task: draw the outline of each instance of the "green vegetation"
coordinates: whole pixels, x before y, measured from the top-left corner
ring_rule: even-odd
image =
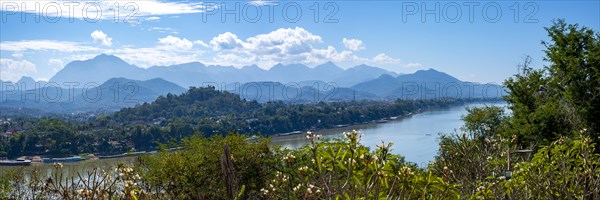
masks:
[[[33,178],[26,181],[17,173],[5,173],[0,180],[0,198],[55,198],[74,199],[78,198],[155,199],[600,199],[600,155],[596,145],[600,141],[598,125],[600,89],[599,34],[559,20],[548,31],[552,41],[546,43],[549,66],[540,70],[531,69],[527,58],[521,72],[504,83],[510,90],[506,99],[512,112],[508,115],[499,107],[471,108],[463,118],[465,125],[460,133],[440,134],[440,149],[434,161],[423,169],[404,161],[403,156],[391,154],[392,144],[383,143],[373,150],[360,144],[361,134],[355,131],[344,134],[344,138],[320,139],[319,135],[309,132],[306,136],[310,143],[299,149],[282,149],[270,146],[268,138],[253,138],[233,133],[223,136],[216,134],[206,137],[198,133],[181,139],[181,151],[162,151],[155,155],[143,156],[132,166],[118,166],[115,172],[102,173],[100,181],[89,176],[80,178],[82,183],[56,181],[62,178]],[[167,114],[182,112],[181,119],[185,121],[213,115],[193,107],[179,107],[176,102],[146,105],[116,114],[114,119],[138,120],[135,116],[156,117],[161,115],[147,116],[162,110]],[[366,104],[364,110],[359,106],[348,109],[333,109],[342,104],[318,104],[305,107],[297,106],[284,107],[320,111],[314,113],[339,117],[353,109],[367,117],[372,110],[376,119],[395,104]],[[285,109],[270,109],[278,103],[263,105],[240,101],[237,108],[215,107],[217,115],[257,106],[251,113],[261,110],[263,117],[287,116],[299,124],[313,122],[290,117],[295,113]],[[43,123],[57,130],[63,125],[59,122],[48,121]],[[106,118],[97,122],[111,124],[113,119]],[[367,105],[379,105],[385,107],[378,110]],[[189,131],[201,130],[192,127]],[[160,145],[164,150],[168,145]],[[316,123],[315,127],[324,127]]]
[[[82,122],[52,118],[33,118],[21,117],[13,119],[14,123],[4,129],[16,128],[20,130],[8,139],[0,138],[0,157],[14,158],[25,155],[64,156],[77,155],[82,153],[115,154],[131,151],[144,151],[155,150],[162,143],[175,143],[198,132],[206,136],[224,135],[230,132],[237,132],[249,135],[271,135],[296,131],[320,130],[341,125],[359,124],[434,108],[447,107],[477,100],[440,99],[424,100],[398,100],[387,102],[368,101],[350,102],[322,102],[314,104],[287,104],[280,101],[261,104],[254,101],[247,101],[232,93],[219,91],[212,87],[191,88],[183,94],[162,96],[152,103],[124,109],[111,115],[100,116],[88,122]]]
[[[492,137],[484,137],[482,142],[475,133],[466,130],[465,135],[444,137],[439,156],[425,170],[405,161],[401,156],[391,154],[392,144],[383,143],[372,150],[360,144],[361,133],[355,132],[344,133],[344,138],[322,140],[319,135],[309,132],[307,136],[311,142],[303,147],[295,150],[282,149],[270,147],[268,138],[249,140],[245,135],[231,134],[224,137],[218,135],[208,138],[193,136],[183,140],[183,151],[162,151],[158,154],[143,156],[132,166],[118,165],[116,170],[93,171],[86,175],[79,175],[75,181],[55,173],[49,177],[42,176],[37,172],[32,174],[33,178],[25,179],[20,171],[3,173],[0,185],[0,198],[22,198],[101,199],[109,198],[122,199],[320,199],[453,199],[476,198],[542,199],[549,198],[597,199],[600,192],[600,155],[592,153],[595,149],[589,137],[563,138],[539,150],[529,162],[530,155],[511,155],[511,168],[514,172],[508,181],[503,174],[507,160],[504,147],[510,146],[509,141]]]
[[[600,111],[600,33],[596,33],[591,29],[567,24],[562,20],[557,20],[553,26],[546,29],[551,39],[551,42],[544,42],[546,56],[545,60],[550,64],[542,69],[537,70],[530,67],[530,58],[521,66],[523,72],[507,80],[504,85],[509,89],[509,95],[505,98],[513,112],[513,116],[509,121],[508,135],[516,135],[523,146],[532,143],[548,144],[561,136],[572,134],[572,130],[589,129],[591,139],[596,143],[600,141],[599,133]]]

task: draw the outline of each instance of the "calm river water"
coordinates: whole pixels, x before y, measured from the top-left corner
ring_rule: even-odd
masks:
[[[424,168],[431,161],[433,161],[438,150],[439,134],[444,134],[460,132],[460,127],[464,124],[460,117],[466,114],[466,108],[469,107],[497,106],[506,108],[506,102],[498,102],[494,103],[474,103],[442,109],[438,109],[415,114],[384,123],[375,123],[318,131],[325,137],[342,137],[343,132],[358,130],[364,134],[362,138],[361,143],[369,147],[373,150],[376,144],[380,144],[382,141],[395,143],[393,152],[404,156],[408,162],[413,162]],[[308,142],[304,134],[296,134],[298,135],[280,136],[273,138],[273,143],[288,148],[295,148],[300,147]]]

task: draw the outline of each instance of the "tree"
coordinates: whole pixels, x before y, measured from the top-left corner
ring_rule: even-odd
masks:
[[[564,20],[555,20],[553,26],[546,28],[551,41],[544,41],[546,56],[544,60],[550,63],[542,69],[536,70],[530,67],[531,58],[527,57],[520,73],[510,78],[504,84],[509,90],[505,99],[509,104],[509,108],[513,111],[513,115],[509,121],[509,134],[517,136],[520,143],[539,142],[547,144],[562,135],[570,134],[576,130],[585,129],[590,129],[591,138],[597,142],[599,141],[600,121],[600,34],[596,33],[591,29],[574,24],[567,25]]]
[[[596,33],[591,29],[574,24],[567,25],[564,20],[556,20],[553,26],[546,29],[552,41],[543,43],[547,49],[545,50],[546,56],[545,60],[551,64],[545,68],[549,73],[548,87],[561,96],[561,100],[565,103],[569,113],[573,112],[569,117],[570,122],[577,129],[591,129],[590,133],[596,134],[591,137],[597,142],[600,130],[600,33]]]
[[[528,146],[532,143],[536,143],[547,144],[565,133],[569,133],[570,128],[568,124],[564,110],[560,102],[561,97],[548,89],[548,83],[549,79],[545,74],[545,70],[541,69],[537,70],[530,67],[531,58],[527,57],[521,67],[521,72],[510,78],[505,81],[504,85],[508,89],[507,94],[504,98],[508,104],[508,108],[513,112],[507,121],[507,132],[503,135],[508,138],[515,137],[518,143],[524,146]]]

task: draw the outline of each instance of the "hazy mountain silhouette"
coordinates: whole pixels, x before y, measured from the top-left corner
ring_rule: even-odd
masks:
[[[432,69],[420,70],[412,74],[403,74],[396,77],[389,75],[382,75],[376,79],[363,82],[355,85],[350,88],[361,91],[368,91],[383,98],[390,99],[398,98],[409,99],[447,98],[500,98],[504,90],[502,86],[494,84],[482,84],[462,81],[448,74]]]
[[[61,84],[68,82],[77,82],[82,86],[89,83],[101,84],[114,77],[125,77],[133,79],[139,79],[144,72],[144,70],[134,65],[131,65],[119,58],[111,55],[102,54],[91,59],[83,61],[74,61],[69,63],[55,75],[50,80],[50,82],[55,82]]]
[[[91,85],[85,88],[61,88],[48,84],[36,89],[17,92],[0,91],[3,97],[2,102],[2,107],[23,108],[31,108],[45,111],[61,113],[86,112],[91,112],[104,111],[111,112],[124,107],[130,107],[139,104],[153,101],[158,97],[162,95],[173,94],[179,94],[187,90],[178,85],[159,78],[143,81],[134,80],[123,78],[112,78],[102,84],[98,85]]]
[[[239,85],[228,85],[226,91],[237,94],[243,99],[260,102],[281,101],[292,103],[314,103],[322,101],[338,101],[361,100],[380,100],[378,96],[368,92],[362,91],[358,91],[351,89],[328,84],[323,82],[314,82],[318,84],[303,85],[294,83],[295,84],[285,84],[278,82],[273,82],[268,81],[264,82],[252,82]]]
[[[48,83],[45,81],[36,81],[32,78],[27,76],[22,76],[19,80],[13,83],[14,82],[8,81],[4,81],[0,80],[0,91],[7,90],[26,90],[33,89],[41,87],[43,87]]]
[[[323,63],[312,68],[302,64],[291,64],[287,65],[279,64],[275,65],[268,70],[262,69],[255,65],[245,66],[240,69],[232,66],[223,66],[215,65],[207,66],[198,62],[194,62],[168,66],[154,66],[146,69],[130,64],[119,58],[111,55],[101,54],[91,59],[83,61],[74,61],[68,64],[54,76],[49,81],[61,84],[68,82],[79,82],[81,87],[89,82],[102,83],[114,77],[122,77],[135,80],[145,80],[155,78],[160,78],[177,84],[183,87],[196,86],[201,86],[211,83],[227,83],[237,82],[244,83],[260,81],[272,81],[286,83],[290,82],[311,81],[335,82],[339,86],[350,86],[354,84],[376,78],[383,74],[397,75],[396,73],[372,66],[362,65],[356,66],[345,70],[330,62]]]
[[[37,82],[41,87],[36,91],[26,91],[24,102],[22,92],[13,93],[2,90],[3,106],[14,108],[30,108],[53,112],[68,112],[111,111],[155,100],[159,96],[169,94],[180,94],[190,86],[214,86],[220,90],[224,90],[239,94],[241,98],[263,102],[282,100],[291,103],[307,103],[323,101],[332,101],[404,99],[455,98],[498,98],[504,94],[502,86],[491,84],[486,85],[459,80],[448,74],[431,69],[418,71],[411,74],[398,74],[376,67],[365,65],[359,65],[344,70],[330,61],[312,68],[301,64],[278,64],[267,70],[254,65],[237,68],[231,66],[207,65],[197,62],[166,66],[156,66],[145,69],[130,64],[115,56],[101,54],[92,59],[83,61],[74,61],[68,64],[51,79],[49,84]],[[29,88],[36,83],[31,77],[23,77],[15,84],[8,82],[2,82],[3,87],[22,83]],[[56,83],[61,84],[68,82],[80,82],[79,87],[71,91],[66,88],[56,88]],[[58,101],[48,98],[63,95]],[[75,95],[72,99],[66,97],[71,92]],[[95,99],[96,95],[101,95],[100,99]],[[90,86],[90,81],[95,83]],[[83,86],[88,86],[84,91]]]

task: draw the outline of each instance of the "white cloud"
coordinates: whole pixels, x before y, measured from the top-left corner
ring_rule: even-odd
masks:
[[[370,62],[370,59],[364,58],[354,55],[352,51],[339,51],[330,45],[325,48],[317,48],[323,41],[322,37],[299,27],[294,28],[281,28],[266,34],[261,34],[247,38],[243,40],[233,33],[227,32],[219,35],[215,37],[209,42],[214,51],[218,53],[212,60],[217,64],[240,66],[251,64],[256,64],[269,67],[277,63],[282,63],[287,64],[291,63],[316,64],[322,63],[327,61],[340,62]]]
[[[154,16],[150,17],[145,18],[144,22],[145,21],[156,21],[160,20],[160,17]]]
[[[393,58],[389,56],[384,53],[381,53],[377,55],[371,60],[374,62],[380,64],[396,64],[400,63],[400,59],[394,58]]]
[[[34,50],[38,51],[45,50],[52,50],[62,52],[70,52],[91,51],[95,51],[99,50],[99,48],[81,45],[79,43],[63,41],[43,40],[26,40],[22,41],[2,41],[2,51],[9,51],[22,52],[28,50]]]
[[[91,37],[92,37],[94,42],[100,42],[102,45],[107,46],[107,47],[112,45],[112,38],[108,37],[103,31],[99,30],[95,30],[95,31],[91,33]]]
[[[64,67],[64,64],[62,60],[58,59],[49,59],[48,61],[48,65],[51,67],[54,72],[58,72],[60,70]]]
[[[15,58],[19,59],[23,57],[23,54],[19,53],[14,53],[10,55],[13,56]]]
[[[168,49],[178,51],[186,51],[191,50],[193,46],[192,42],[184,38],[183,39],[169,35],[168,37],[162,38],[159,39],[159,44]]]
[[[203,41],[201,40],[197,40],[193,42],[193,44],[201,46],[206,48],[210,46]]]
[[[219,7],[213,4],[204,4],[201,2],[194,2],[184,1],[176,2],[160,0],[128,1],[130,2],[117,0],[97,1],[81,1],[75,0],[55,1],[33,0],[15,0],[17,1],[3,2],[0,8],[2,11],[31,13],[49,17],[59,17],[69,19],[84,19],[88,21],[96,21],[101,19],[108,20],[118,20],[124,22],[139,23],[138,17],[155,16],[166,15],[199,13],[213,10]],[[115,16],[115,9],[119,9],[118,16]],[[15,15],[11,17],[17,17],[20,15]],[[23,7],[29,9],[22,9]]]
[[[352,51],[358,51],[366,48],[365,47],[365,46],[361,40],[355,39],[351,39],[343,38],[342,42],[346,48],[347,48]]]
[[[93,58],[97,56],[99,54],[95,53],[90,53],[88,54],[73,54],[68,57],[71,60],[88,60]]]
[[[163,33],[164,33],[178,34],[179,33],[174,30],[174,29],[167,27],[152,27],[146,30],[152,31],[155,31]]]
[[[48,62],[49,66],[50,65],[62,66],[63,64],[62,60],[58,59],[49,59]]]
[[[10,81],[15,82],[19,80],[22,76],[27,76],[33,73],[37,72],[37,70],[36,65],[30,62],[25,60],[21,61],[18,61],[10,59],[6,59],[0,58],[0,67],[1,75],[0,79],[6,81]]]
[[[261,6],[274,5],[278,5],[278,2],[277,1],[273,1],[257,0],[252,0],[247,3],[255,6]]]
[[[402,65],[405,67],[412,68],[418,68],[424,66],[420,63],[410,63]]]
[[[62,54],[55,54],[62,57],[58,60],[48,60],[48,64],[44,63],[35,63],[41,66],[48,66],[57,71],[61,69],[65,63],[74,60],[84,60],[92,58],[101,53],[112,54],[122,58],[129,63],[142,67],[178,64],[189,62],[202,62],[206,64],[212,64],[241,66],[255,64],[267,68],[279,63],[289,64],[294,63],[300,63],[308,65],[320,64],[329,61],[348,64],[367,63],[383,67],[397,66],[412,67],[420,67],[419,63],[401,63],[400,59],[391,57],[383,52],[371,58],[358,56],[352,49],[364,49],[364,45],[361,40],[344,38],[343,42],[348,43],[346,49],[339,50],[330,45],[324,45],[324,38],[299,27],[295,28],[280,28],[268,33],[251,36],[247,38],[239,38],[236,34],[229,32],[219,34],[207,42],[200,40],[191,40],[170,35],[159,39],[152,45],[148,46],[124,45],[117,48],[93,47],[74,42],[43,40],[19,41],[12,41],[2,42],[2,50],[10,51],[14,54],[24,53],[28,54],[45,53],[36,51],[55,51]],[[99,30],[91,34],[95,41],[105,45],[112,42],[106,34]],[[150,41],[145,44],[152,44]]]
[[[180,38],[169,35],[163,38],[159,38],[156,46],[150,47],[145,47],[137,48],[132,46],[115,49],[106,50],[104,53],[116,55],[129,63],[145,68],[153,66],[161,66],[185,63],[188,62],[193,62],[202,61],[201,55],[203,55],[206,51],[195,49],[193,45],[198,45],[206,47],[208,45],[199,40],[192,42],[185,38]]]
[[[106,51],[105,53],[115,55],[123,59],[129,63],[134,64],[140,67],[147,68],[153,66],[161,66],[177,64],[200,61],[200,55],[202,55],[202,52],[177,52],[173,51],[160,47],[149,47],[147,48],[123,48],[111,50]]]
[[[305,53],[312,51],[314,44],[322,43],[321,37],[313,34],[300,27],[293,28],[295,29],[287,28],[288,29],[281,28],[267,34],[261,34],[247,39],[247,49],[258,54],[270,54],[274,53],[287,54],[292,54],[290,55]]]
[[[210,42],[211,46],[212,46],[213,50],[231,50],[242,47],[243,46],[243,42],[234,34],[230,32],[226,32],[221,34],[220,34],[212,39]]]

